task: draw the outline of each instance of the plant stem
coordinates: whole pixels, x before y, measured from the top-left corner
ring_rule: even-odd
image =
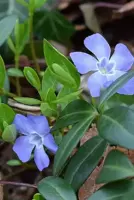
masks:
[[[33,34],[33,12],[29,12],[29,22],[30,36],[30,43],[31,51],[33,59],[37,73],[40,74],[40,67],[37,61],[35,49],[34,45]]]
[[[21,91],[20,82],[18,77],[16,77],[16,87],[17,95],[20,96],[21,96]],[[15,55],[15,68],[18,69],[19,69],[19,55],[17,52]]]
[[[37,186],[32,184],[22,183],[16,182],[6,181],[0,180],[0,185],[8,185],[21,186],[29,187],[33,188],[37,188]]]

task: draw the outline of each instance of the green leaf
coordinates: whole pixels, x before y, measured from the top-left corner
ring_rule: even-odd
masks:
[[[60,103],[61,110],[63,110],[70,102],[79,98],[79,94],[81,93],[81,90],[77,90],[71,87],[67,87],[63,86],[57,96],[56,102],[59,103]]]
[[[17,20],[15,26],[14,32],[15,38],[16,49],[17,53],[21,54],[24,49],[25,45],[28,40],[29,32],[29,25],[28,20],[26,21],[22,24],[20,24],[19,20]]]
[[[54,63],[53,65],[52,63],[52,69],[51,69],[53,73],[55,78],[57,79],[57,81],[66,86],[66,85],[69,86],[73,86],[71,87],[75,86],[75,81],[71,75],[67,72],[60,66],[58,64]]]
[[[126,83],[127,83],[127,81],[131,79],[134,75],[134,71],[132,70],[131,70],[119,78],[111,85],[101,94],[99,104],[99,109],[102,105],[103,104],[109,99],[109,98],[115,94],[118,90],[119,89]]]
[[[18,102],[26,105],[40,105],[41,103],[41,101],[37,99],[26,97],[17,97],[13,98]]]
[[[45,4],[46,0],[34,0],[34,5],[35,9],[37,9],[41,7]]]
[[[103,167],[101,171],[97,180],[97,183],[106,183],[115,181],[127,178],[131,176],[134,176],[134,167],[133,165],[125,154],[119,151],[115,150],[112,150],[108,155],[106,159]]]
[[[48,103],[42,103],[40,108],[43,115],[50,117],[55,116],[53,117],[57,116],[57,106],[55,104],[51,104],[51,105]]]
[[[3,123],[4,121],[8,123],[9,124],[11,124],[12,123],[15,116],[15,112],[11,109],[13,108],[11,108],[7,105],[2,103],[0,105],[0,128],[3,129]]]
[[[73,34],[74,34],[75,30],[72,24],[67,20],[66,19],[61,13],[55,10],[51,10],[51,12],[46,10],[42,10],[44,11],[39,11],[35,13],[34,23],[35,25],[35,30],[36,34],[42,36],[40,37],[45,38],[48,40],[54,40],[65,43],[65,42],[68,43],[68,42]],[[45,27],[45,29],[41,28],[44,27]]]
[[[4,18],[0,21],[0,46],[4,43],[11,33],[15,25],[17,17],[15,15],[12,15],[8,16]]]
[[[40,195],[42,194],[36,193],[33,198],[33,200],[46,200]]]
[[[83,184],[93,171],[97,165],[101,158],[105,150],[107,145],[105,141],[101,138],[98,136],[96,136],[87,141],[76,153],[72,158],[69,164],[65,173],[65,178],[72,187],[77,191],[80,187]]]
[[[2,134],[2,139],[7,142],[13,143],[15,140],[17,136],[16,128],[14,124],[10,124],[12,125],[7,126],[4,130]]]
[[[75,92],[74,92],[66,95],[62,97],[58,96],[56,100],[53,102],[58,103],[63,103],[70,102],[70,101],[75,99],[78,98],[78,97],[81,93],[83,91],[80,90]],[[62,90],[63,90],[63,89],[62,88]]]
[[[124,180],[126,181],[122,181],[108,184],[104,186],[90,197],[89,196],[88,200],[123,200],[124,197],[125,195],[129,194],[129,192],[134,186],[134,182],[129,180]],[[124,199],[125,200],[133,200],[131,199]]]
[[[75,87],[78,88],[79,88],[80,82],[80,76],[77,71],[74,65],[63,55],[59,52],[46,40],[44,40],[44,52],[46,60],[46,62],[52,73],[53,71],[53,64],[56,64],[63,68],[64,71],[66,72],[74,79],[75,83]]]
[[[57,80],[56,82],[54,75],[53,77],[52,75],[49,68],[47,68],[44,73],[42,81],[42,98],[45,102],[46,98],[46,96],[48,92],[48,91],[50,88],[55,89],[57,84]]]
[[[55,92],[53,88],[50,88],[48,91],[47,96],[46,94],[46,99],[47,103],[51,103],[50,104],[54,101],[56,100],[56,96]]]
[[[23,72],[19,69],[15,68],[10,68],[7,70],[8,76],[15,77],[24,77],[24,76]]]
[[[77,200],[76,196],[73,190],[69,184],[67,183],[62,179],[58,177],[47,177],[45,178],[39,182],[38,187],[38,189],[42,196],[46,198],[48,200]]]
[[[134,122],[134,111],[128,107],[121,106],[115,107],[105,111],[99,119],[97,124],[99,135],[108,141],[112,144],[117,145],[130,149],[134,149]]]
[[[57,121],[52,130],[57,130],[55,129],[63,128],[69,125],[71,125],[75,123],[79,122],[84,119],[86,119],[91,116],[96,116],[98,115],[97,111],[93,107],[83,100],[76,100],[68,104],[66,108],[62,111],[60,116]]]
[[[15,46],[12,39],[10,38],[12,37],[8,37],[7,42],[8,45],[12,52],[15,54],[16,50]]]
[[[39,78],[35,70],[29,67],[25,67],[24,70],[24,74],[27,80],[33,87],[37,89],[38,92],[41,88],[41,83]]]
[[[28,8],[28,3],[24,0],[16,0],[18,3],[27,8]]]
[[[79,123],[75,124],[71,130],[65,135],[59,147],[54,160],[54,166],[53,171],[54,175],[56,175],[60,174],[65,166],[65,164],[66,162],[73,150],[77,145],[80,140],[88,129],[90,125],[95,117],[93,114],[91,115],[90,115],[85,119],[81,120]]]
[[[12,166],[21,166],[22,164],[23,163],[19,160],[14,159],[12,160],[7,161],[7,165]]]
[[[5,65],[3,60],[1,56],[0,57],[0,88],[3,88],[4,86],[6,74]]]

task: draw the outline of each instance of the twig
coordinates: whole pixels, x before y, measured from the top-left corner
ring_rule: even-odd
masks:
[[[123,5],[119,4],[108,3],[104,2],[99,2],[94,4],[95,8],[102,7],[104,7],[116,9],[120,9]]]
[[[37,188],[37,186],[36,185],[24,183],[16,182],[4,181],[0,180],[0,185],[8,185],[21,186],[29,187],[33,188]]]

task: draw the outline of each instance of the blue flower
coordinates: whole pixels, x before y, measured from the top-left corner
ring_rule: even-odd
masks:
[[[34,148],[34,159],[37,166],[40,171],[49,166],[50,161],[49,158],[44,149],[44,146],[49,150],[55,154],[58,148],[50,131],[49,125],[47,120],[46,117],[42,116],[37,116],[29,115],[26,117],[20,114],[18,114],[15,116],[14,123],[17,131],[23,135],[16,139],[13,149],[15,151],[19,158],[22,162],[26,162],[30,159],[32,151],[33,151]]]
[[[79,73],[84,74],[89,73],[87,72],[93,71],[92,75],[88,78],[88,87],[92,97],[98,97],[100,96],[100,92],[111,84],[118,78],[127,72],[131,67],[134,61],[134,58],[128,49],[125,45],[120,43],[116,45],[115,50],[112,56],[110,58],[111,52],[111,50],[109,45],[107,42],[99,33],[91,35],[84,40],[84,43],[87,49],[91,51],[94,55],[94,57],[86,53],[80,52],[74,52],[70,54],[71,58],[73,61]],[[134,78],[133,78],[125,84],[122,88],[118,90],[118,93],[123,94],[131,95],[134,94]]]

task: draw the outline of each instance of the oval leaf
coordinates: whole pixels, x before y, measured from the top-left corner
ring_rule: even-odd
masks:
[[[105,141],[101,138],[98,136],[92,138],[84,144],[72,158],[69,164],[65,173],[65,178],[72,187],[76,190],[78,190],[80,187],[86,180],[92,172],[97,165],[102,156],[107,145]]]
[[[108,155],[106,159],[103,167],[101,171],[97,180],[97,183],[106,183],[123,179],[127,178],[131,176],[134,176],[134,167],[133,165],[125,154],[119,151],[115,150],[112,150]]]
[[[97,116],[98,114],[96,110],[88,103],[83,100],[76,100],[68,104],[64,110],[62,112],[59,118],[54,126],[52,130],[57,130],[55,129],[63,128],[69,125],[71,125],[84,119],[85,117],[85,119],[89,117],[90,116],[95,115]]]
[[[13,143],[15,140],[17,136],[16,128],[14,124],[10,124],[12,125],[8,125],[4,130],[2,134],[2,139],[7,142]]]
[[[29,67],[25,67],[24,70],[24,74],[28,82],[39,91],[41,88],[41,83],[39,78],[35,70]]]
[[[105,111],[99,119],[97,124],[99,135],[114,145],[118,145],[129,149],[134,149],[134,110],[130,109],[129,107],[119,106],[118,106]]]
[[[3,60],[1,56],[0,57],[0,88],[3,88],[4,86],[6,74],[5,65]]]
[[[106,185],[99,190],[90,197],[89,196],[88,200],[122,200],[124,196],[124,195],[129,194],[129,190],[130,191],[133,186],[134,188],[134,183],[133,181],[125,180],[126,181],[122,181],[109,184]],[[126,200],[133,200],[131,199],[123,199]]]
[[[66,162],[71,153],[87,130],[92,122],[95,116],[92,115],[90,116],[73,126],[73,127],[62,140],[62,141],[56,154],[54,161],[54,166],[53,171],[54,175],[60,174],[63,169]]]
[[[30,105],[40,105],[41,103],[41,101],[37,99],[25,97],[15,97],[14,99],[18,102],[23,104]]]
[[[69,184],[67,183],[62,179],[58,177],[47,177],[40,181],[38,185],[38,189],[42,196],[48,200],[77,200],[76,196],[73,190]]]
[[[24,77],[23,73],[20,69],[14,68],[10,68],[7,70],[8,76],[15,77]]]

